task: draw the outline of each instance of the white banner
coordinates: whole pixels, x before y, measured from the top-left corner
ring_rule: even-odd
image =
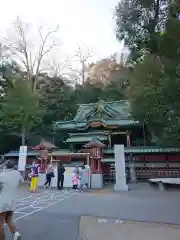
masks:
[[[18,169],[18,170],[23,171],[25,170],[26,163],[27,151],[27,146],[20,146],[19,154]]]

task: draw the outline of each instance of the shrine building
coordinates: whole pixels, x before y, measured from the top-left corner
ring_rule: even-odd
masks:
[[[135,175],[136,180],[146,180],[153,177],[180,177],[180,148],[166,147],[166,148],[155,146],[151,139],[151,135],[148,131],[145,125],[134,119],[131,114],[131,108],[129,102],[125,100],[120,101],[106,102],[102,100],[96,103],[84,104],[80,104],[75,117],[69,121],[59,121],[52,124],[55,132],[60,134],[63,132],[68,133],[68,137],[64,141],[66,144],[66,149],[57,150],[51,153],[51,157],[56,161],[60,160],[65,163],[78,162],[83,162],[89,164],[92,168],[92,173],[101,172],[105,183],[111,182],[115,182],[114,150],[114,145],[119,144],[123,144],[125,147],[126,169],[126,178],[132,180],[130,174],[130,166],[134,165],[136,176]]]

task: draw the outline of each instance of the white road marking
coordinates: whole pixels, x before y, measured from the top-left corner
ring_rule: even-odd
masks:
[[[17,198],[17,200],[24,200],[29,199],[34,195],[32,194],[28,196],[23,198]]]
[[[55,194],[52,194],[51,197],[52,200]]]
[[[115,220],[114,223],[117,224],[122,224],[124,222],[121,220]]]
[[[19,217],[14,220],[16,221],[22,219],[35,213],[50,207],[51,206],[55,204],[65,200],[71,197],[72,196],[77,195],[77,193],[72,194],[74,193],[70,194],[68,194],[70,195],[65,197],[61,199],[60,199],[55,202],[51,203],[46,206],[40,208],[29,213],[25,214],[24,215]]]
[[[42,207],[37,207],[33,206],[30,208],[37,209],[41,208]]]
[[[36,200],[30,203],[31,202],[26,202],[25,204],[21,203],[16,205],[17,207],[15,212],[20,211],[22,211],[29,208],[34,207],[38,204],[48,203],[46,202],[50,200],[51,199],[46,199],[44,200],[37,200],[39,201]],[[37,199],[42,199],[43,197],[39,198]],[[24,205],[26,207],[21,207]],[[62,195],[64,195],[63,193]]]
[[[21,211],[31,207],[33,204],[37,202],[38,201],[35,201],[28,206],[23,208],[17,209],[17,211]]]
[[[107,219],[98,219],[98,223],[107,223]]]
[[[22,214],[27,214],[25,213],[16,211],[15,213]]]

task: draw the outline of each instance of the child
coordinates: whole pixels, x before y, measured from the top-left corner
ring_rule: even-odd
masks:
[[[73,189],[77,190],[79,178],[78,179],[78,175],[74,175],[73,178]]]
[[[72,179],[73,185],[72,189],[76,189],[77,191],[78,186],[79,176],[78,171],[79,173],[77,166],[72,173]]]

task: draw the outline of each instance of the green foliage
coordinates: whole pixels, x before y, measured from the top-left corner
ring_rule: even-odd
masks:
[[[51,139],[51,141],[54,137],[55,143],[55,144],[63,148],[62,143],[64,139],[64,134],[66,133],[61,132],[55,133],[57,132],[53,132],[52,126],[52,122],[55,121],[64,120],[68,120],[72,119],[76,112],[76,107],[77,109],[76,102],[77,104],[76,99],[74,93],[74,89],[70,86],[66,85],[63,80],[59,77],[55,77],[53,78],[49,78],[49,81],[41,87],[39,88],[40,100],[40,104],[43,109],[46,109],[45,113],[42,119],[42,123],[41,124],[37,126],[36,130],[40,136],[42,136],[47,139]]]
[[[75,92],[75,98],[76,98],[78,103],[89,103],[96,102],[100,100],[111,101],[117,100],[121,100],[125,98],[124,91],[122,87],[121,81],[118,79],[117,81],[113,81],[108,84],[104,86],[100,83],[98,84],[91,84],[87,82],[83,85],[81,86],[77,86]]]
[[[136,64],[133,72],[132,72],[130,84],[127,94],[132,106],[133,113],[136,118],[145,123],[152,132],[159,143],[163,144],[179,146],[180,140],[180,111],[179,107],[180,103],[180,50],[179,52],[180,46],[179,40],[180,32],[180,22],[177,17],[177,8],[176,6],[176,12],[173,10],[173,14],[169,14],[165,27],[166,27],[166,31],[159,37],[158,46],[158,51],[154,54],[148,54],[143,61]],[[172,3],[170,10],[175,8]]]
[[[43,112],[39,107],[39,103],[38,96],[37,94],[32,92],[32,87],[30,83],[23,79],[15,79],[13,88],[9,88],[8,90],[5,98],[1,104],[1,113],[0,117],[1,121],[1,129],[6,129],[6,131],[10,133],[14,132],[18,135],[23,135],[24,139],[30,133],[32,128],[36,125],[40,123]]]
[[[117,28],[116,35],[118,40],[120,41],[124,40],[125,45],[131,50],[131,57],[133,60],[139,58],[142,54],[141,50],[146,48],[152,53],[156,53],[158,46],[158,41],[160,32],[161,32],[166,20],[168,12],[168,5],[167,1],[161,0],[122,0],[117,4],[116,9],[116,24]]]
[[[143,63],[139,63],[136,67],[132,76],[133,80],[131,85],[128,91],[128,95],[131,103],[134,116],[141,121],[147,124],[149,128],[163,143],[167,142],[168,144],[175,145],[180,142],[180,112],[179,108],[180,100],[180,66],[178,65],[174,74],[174,76],[171,75],[162,68],[162,64],[159,59],[155,56],[148,56]]]

